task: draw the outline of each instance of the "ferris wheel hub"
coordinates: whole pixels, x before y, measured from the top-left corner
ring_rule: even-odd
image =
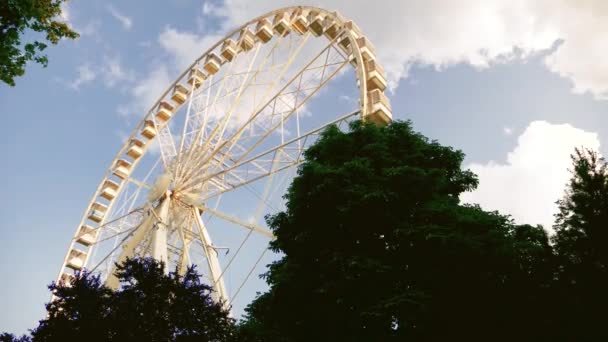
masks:
[[[151,188],[148,194],[148,201],[153,202],[161,198],[162,196],[167,195],[169,196],[172,188],[171,186],[173,182],[173,176],[170,172],[166,172],[158,177]]]

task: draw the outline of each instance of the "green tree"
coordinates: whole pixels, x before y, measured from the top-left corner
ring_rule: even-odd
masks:
[[[589,340],[596,341],[608,339],[608,331],[605,327],[605,310],[608,305],[608,247],[608,168],[605,160],[592,150],[577,149],[572,156],[573,164],[572,175],[563,198],[557,202],[559,209],[554,227],[556,234],[553,239],[560,262],[560,279],[563,302],[562,319],[562,326],[566,327],[567,335],[573,340]]]
[[[24,75],[27,62],[34,61],[46,67],[48,63],[47,56],[42,53],[47,47],[46,41],[56,45],[63,38],[75,39],[80,36],[66,24],[57,20],[61,13],[61,4],[68,0],[0,0],[0,80],[12,86],[15,85],[15,77]],[[22,44],[23,35],[29,30],[46,35],[44,40],[35,40]]]
[[[24,335],[20,337],[16,337],[15,335],[8,333],[3,333],[1,334],[0,335],[0,342],[30,342],[31,340],[29,336]]]
[[[183,276],[174,271],[166,275],[163,264],[151,258],[127,260],[124,264],[117,267],[117,273],[122,286],[117,290],[112,291],[101,283],[99,277],[86,273],[74,279],[70,286],[59,286],[53,283],[50,288],[56,298],[47,305],[48,315],[32,333],[33,341],[71,341],[75,340],[102,341],[230,341],[234,334],[234,322],[221,303],[213,302],[211,288],[200,282],[200,276],[194,268],[189,268]]]
[[[271,288],[248,306],[245,318],[239,328],[241,339],[253,341],[385,341],[410,339],[417,340],[537,340],[551,331],[552,324],[548,291],[551,285],[553,254],[543,227],[517,226],[507,217],[472,206],[459,204],[459,194],[476,188],[477,180],[473,173],[461,169],[464,153],[441,145],[413,131],[409,122],[395,122],[385,127],[356,122],[348,133],[331,126],[306,153],[306,158],[286,195],[286,210],[266,219],[277,237],[271,244],[272,250],[285,254],[280,260],[270,265],[265,277]]]

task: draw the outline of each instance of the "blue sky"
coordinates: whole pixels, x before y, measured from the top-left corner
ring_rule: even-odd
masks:
[[[404,1],[348,2],[329,0],[317,4],[354,19],[375,44],[380,60],[389,74],[394,119],[412,119],[415,128],[431,138],[465,151],[467,165],[480,175],[480,190],[462,198],[512,215],[518,222],[550,224],[554,206],[568,177],[569,155],[575,146],[587,146],[605,153],[608,136],[608,68],[604,60],[608,28],[604,20],[608,11],[601,1],[587,1],[584,7],[568,1],[503,1],[466,0],[457,7],[445,1]],[[192,60],[230,29],[249,19],[291,1],[246,1],[210,2],[177,0],[162,2],[141,2],[73,1],[68,4],[66,20],[82,35],[80,39],[48,48],[49,68],[30,65],[15,87],[0,86],[0,111],[4,120],[0,144],[3,166],[0,170],[0,237],[2,241],[0,271],[4,275],[0,284],[0,329],[18,333],[32,327],[44,314],[43,304],[50,298],[45,286],[54,279],[79,219],[104,172],[128,134],[155,99]],[[349,79],[339,79],[328,96],[340,97],[341,83]]]

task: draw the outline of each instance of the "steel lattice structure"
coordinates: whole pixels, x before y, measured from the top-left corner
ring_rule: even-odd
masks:
[[[374,48],[354,22],[320,8],[299,6],[276,10],[249,21],[220,40],[197,59],[171,84],[136,127],[116,156],[96,190],[79,224],[63,261],[57,281],[66,283],[84,268],[101,274],[109,286],[119,286],[113,272],[114,263],[133,256],[152,256],[183,272],[189,264],[203,265],[208,282],[215,288],[215,298],[231,304],[260,262],[274,234],[260,222],[261,215],[276,208],[272,201],[282,194],[304,157],[303,152],[315,139],[322,130],[330,125],[343,125],[353,119],[369,120],[383,125],[391,121],[390,103],[384,93],[387,84],[384,72],[376,60]],[[348,78],[349,69],[352,75],[352,98],[359,98],[346,106],[351,108],[336,115],[331,113],[311,114],[314,98],[320,97],[330,81]],[[225,286],[227,271],[240,263],[237,258],[253,235],[261,237],[259,258],[248,258],[248,267],[240,267],[242,275],[231,294]],[[230,256],[219,255],[222,247],[214,245],[211,238],[213,227],[227,225],[239,226],[244,230],[233,242]],[[233,234],[222,228],[225,235]]]

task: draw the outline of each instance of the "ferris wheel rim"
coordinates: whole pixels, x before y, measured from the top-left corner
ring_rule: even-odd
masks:
[[[347,21],[339,13],[326,10],[318,7],[308,6],[290,6],[268,12],[250,20],[246,23],[238,27],[220,39],[199,57],[176,78],[154,103],[134,129],[127,140],[113,160],[88,204],[77,228],[67,253],[65,257],[59,274],[56,280],[59,282],[66,267],[66,263],[71,252],[74,248],[74,243],[79,235],[81,227],[87,220],[87,215],[98,198],[105,182],[109,179],[116,164],[125,153],[129,147],[130,141],[139,135],[148,120],[154,117],[156,109],[160,106],[162,102],[189,72],[198,65],[217,49],[222,43],[260,21],[277,15],[281,13],[292,13],[296,10],[309,11],[317,11],[325,16],[329,16],[343,27],[341,32],[350,42],[352,57],[356,63],[354,67],[359,86],[359,109],[356,114],[363,118],[366,116],[368,109],[368,100],[366,76],[366,65],[356,40],[355,33],[352,29],[345,29],[344,25]],[[133,162],[131,172],[135,170],[138,162],[141,158]],[[105,224],[104,217],[96,228],[98,228]],[[264,44],[256,39],[255,45]],[[114,203],[110,203],[109,211]],[[172,120],[171,117],[166,124]],[[86,265],[88,259],[83,263]],[[362,35],[362,31],[357,33]],[[86,257],[90,257],[90,252]],[[123,189],[119,189],[119,194],[122,190]]]

